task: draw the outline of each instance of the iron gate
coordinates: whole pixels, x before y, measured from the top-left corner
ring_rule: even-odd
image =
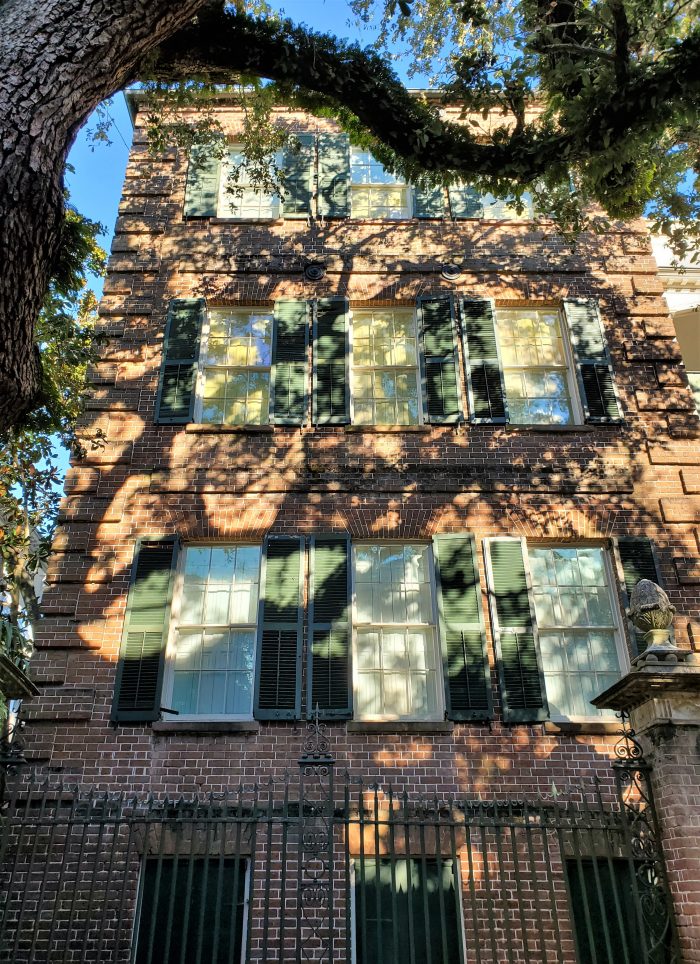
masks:
[[[16,783],[3,815],[0,879],[0,963],[216,964],[307,961],[352,964],[553,964],[670,964],[679,960],[644,766],[635,760],[617,767],[615,786],[593,782],[526,798],[422,797],[408,788],[394,789],[343,776],[335,783],[335,764],[316,740],[302,760],[299,772],[221,794],[173,799],[87,791],[63,785]]]

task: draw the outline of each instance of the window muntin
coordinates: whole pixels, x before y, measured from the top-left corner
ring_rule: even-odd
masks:
[[[261,552],[260,546],[240,545],[234,546],[191,547],[185,548],[170,665],[171,679],[170,707],[179,711],[181,717],[200,716],[251,719],[253,703],[256,633]]]
[[[222,159],[217,210],[217,217],[245,220],[274,219],[281,216],[281,200],[279,195],[261,190],[252,185],[248,171],[245,156],[241,147],[234,145]],[[234,181],[229,181],[229,175],[234,168],[238,168],[238,178]],[[281,159],[277,159],[278,165]]]
[[[356,546],[353,553],[354,565],[355,609],[354,617],[355,639],[354,681],[356,716],[362,719],[442,719],[441,683],[436,628],[431,554],[429,546],[413,544],[373,544]]]
[[[609,717],[610,712],[598,710],[589,702],[619,678],[624,659],[609,567],[604,550],[598,547],[537,547],[529,546],[528,556],[547,697],[552,718]]]
[[[228,425],[259,424],[268,423],[269,416],[270,371],[274,314],[251,308],[244,309],[213,309],[209,311],[207,328],[203,333],[201,372],[201,400],[199,422]]]
[[[356,424],[411,425],[419,423],[421,412],[418,371],[418,351],[415,312],[409,309],[377,309],[373,310],[355,310],[352,315],[353,349],[352,393],[353,397],[353,420]]]
[[[384,166],[372,156],[371,152],[351,147],[350,168],[352,217],[371,219],[398,219],[411,217],[411,195],[409,186],[394,175],[385,170]]]
[[[580,421],[571,376],[571,362],[558,311],[554,309],[497,309],[496,324],[508,406],[509,420],[516,424],[540,424],[563,425]]]

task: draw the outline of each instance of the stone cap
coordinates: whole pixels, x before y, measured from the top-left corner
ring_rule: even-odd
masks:
[[[678,694],[700,697],[700,660],[696,654],[689,651],[666,648],[666,658],[661,660],[651,653],[642,653],[631,671],[591,701],[597,708],[629,711],[652,699]]]

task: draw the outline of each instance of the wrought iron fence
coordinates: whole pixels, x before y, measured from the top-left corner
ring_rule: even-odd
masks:
[[[307,748],[299,772],[221,794],[173,799],[84,791],[62,785],[33,786],[18,781],[4,811],[0,860],[0,963],[7,964],[51,962],[128,964],[236,964],[305,961],[351,964],[553,964],[669,964],[679,960],[643,764],[628,760],[618,770],[618,792],[595,781],[531,798],[422,797],[412,791],[341,777],[336,784],[334,763],[318,740]]]

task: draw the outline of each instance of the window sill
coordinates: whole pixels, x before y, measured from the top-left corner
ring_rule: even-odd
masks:
[[[346,432],[355,433],[384,434],[415,433],[428,433],[436,426],[428,425],[364,425],[354,424],[344,426]]]
[[[594,720],[586,721],[550,721],[544,721],[544,730],[545,734],[578,735],[610,735],[621,736],[621,726],[620,722]]]
[[[250,734],[259,732],[260,724],[256,721],[197,720],[189,721],[167,721],[155,721],[152,726],[153,732],[166,734],[171,733],[188,733],[197,735],[227,733]]]
[[[506,423],[501,427],[507,432],[513,432],[517,433],[521,432],[529,434],[541,433],[552,434],[568,434],[591,433],[602,426],[590,424],[558,425],[522,424]]]
[[[454,731],[454,723],[446,721],[354,721],[347,724],[347,733],[382,734],[404,734],[408,735],[427,734],[448,734]]]
[[[263,224],[268,225],[275,224],[281,224],[285,218],[279,217],[255,218],[227,218],[213,216],[209,218],[211,224],[235,225],[250,224]]]
[[[186,433],[197,434],[229,434],[233,433],[254,434],[263,434],[272,433],[276,427],[268,424],[260,425],[219,425],[203,423],[188,423],[185,428]]]

